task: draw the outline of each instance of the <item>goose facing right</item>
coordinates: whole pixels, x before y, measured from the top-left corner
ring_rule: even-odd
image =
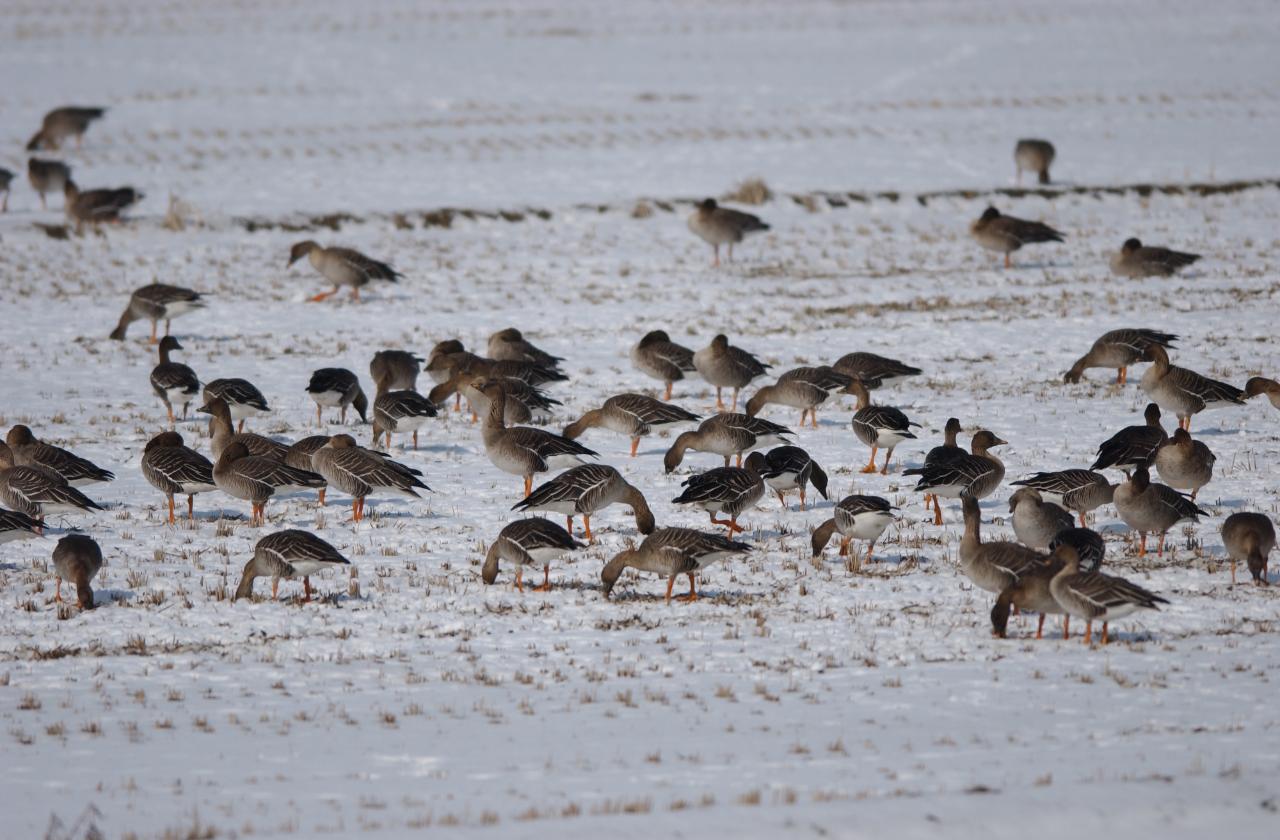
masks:
[[[1255,584],[1264,586],[1269,584],[1269,555],[1276,547],[1276,531],[1271,519],[1264,514],[1251,512],[1237,512],[1228,517],[1222,527],[1221,534],[1226,551],[1231,560],[1232,585],[1236,583],[1236,566],[1238,561],[1246,564]]]
[[[1050,582],[1050,590],[1053,597],[1068,615],[1084,619],[1087,623],[1084,644],[1092,644],[1092,623],[1096,620],[1103,621],[1102,644],[1108,644],[1108,624],[1141,609],[1157,610],[1160,603],[1170,603],[1165,599],[1125,579],[1097,572],[1081,572],[1079,568],[1080,557],[1070,545],[1060,545],[1055,550],[1054,557],[1063,566]]]
[[[101,223],[120,223],[123,212],[143,199],[146,195],[131,187],[125,187],[110,189],[81,190],[73,180],[68,179],[63,187],[65,216],[76,224],[75,230],[77,234],[82,234],[86,224],[91,225],[96,229]]]
[[[103,565],[103,557],[100,546],[90,537],[80,534],[71,534],[60,539],[53,551],[52,557],[56,580],[55,601],[62,604],[61,587],[64,580],[68,580],[75,584],[78,607],[84,610],[92,610],[95,605],[91,582]]]
[[[1155,452],[1154,465],[1161,479],[1176,490],[1190,491],[1190,498],[1194,502],[1199,490],[1211,481],[1216,457],[1203,441],[1193,440],[1189,432],[1180,428]]]
[[[416,499],[420,497],[418,490],[431,490],[415,474],[416,470],[373,452],[359,448],[351,435],[341,434],[330,437],[325,445],[316,450],[311,457],[312,470],[324,478],[326,484],[351,496],[353,521],[358,523],[365,517],[365,499],[371,494],[379,492],[390,493]]]
[[[312,591],[309,584],[309,577],[325,569],[352,565],[349,561],[331,544],[308,532],[295,529],[288,529],[268,535],[260,539],[255,546],[253,557],[244,566],[239,583],[231,601],[252,596],[253,585],[256,577],[272,577],[272,600],[277,599],[279,580],[302,578],[304,585],[304,602],[310,602]]]
[[[690,590],[686,596],[676,596],[677,600],[695,601],[700,597],[696,591],[695,574],[713,563],[735,556],[743,556],[753,550],[749,544],[732,540],[721,535],[684,528],[673,527],[659,529],[645,538],[638,548],[630,548],[618,553],[604,567],[601,574],[604,598],[609,598],[619,578],[626,568],[655,573],[667,579],[665,602],[670,603],[675,580],[680,575],[688,575]]]
[[[876,473],[875,460],[878,448],[887,449],[883,467],[879,470],[881,475],[887,475],[888,467],[894,450],[898,444],[906,440],[915,439],[916,435],[910,431],[910,427],[920,425],[910,421],[905,414],[896,408],[872,404],[867,389],[861,380],[851,380],[849,390],[857,397],[857,409],[851,421],[854,434],[871,449],[869,463],[862,469],[863,473]]]
[[[733,262],[733,245],[742,241],[746,235],[757,232],[770,230],[770,226],[755,215],[719,206],[715,199],[708,198],[700,202],[692,215],[688,218],[688,227],[690,231],[713,247],[714,258],[713,265],[720,266],[719,249],[721,245],[728,245],[728,261]]]

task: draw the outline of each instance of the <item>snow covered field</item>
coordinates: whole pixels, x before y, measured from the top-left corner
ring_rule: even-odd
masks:
[[[511,324],[568,362],[556,429],[620,391],[657,391],[629,365],[628,347],[653,327],[696,349],[720,331],[783,371],[868,349],[924,367],[924,377],[874,393],[925,426],[894,458],[917,465],[950,415],[1003,436],[1009,477],[1090,464],[1098,442],[1139,418],[1146,397],[1097,370],[1068,387],[1060,375],[1106,329],[1140,325],[1180,334],[1174,362],[1232,382],[1280,373],[1274,331],[1280,284],[1280,193],[1272,181],[1230,191],[1143,190],[1012,196],[1014,139],[1046,135],[1059,147],[1055,177],[1068,185],[1175,184],[1273,178],[1280,125],[1279,7],[1271,3],[319,3],[0,4],[0,166],[25,172],[22,148],[45,110],[63,102],[111,107],[68,160],[83,187],[135,184],[149,194],[129,224],[82,238],[52,239],[37,224],[61,224],[20,179],[0,220],[0,430],[18,422],[118,473],[116,482],[84,488],[107,512],[55,518],[50,539],[0,546],[0,837],[113,837],[509,835],[522,836],[1016,836],[1273,834],[1278,826],[1280,605],[1272,589],[1230,585],[1218,528],[1236,510],[1280,511],[1280,414],[1263,400],[1198,417],[1192,431],[1218,454],[1216,478],[1199,496],[1211,518],[1170,534],[1170,553],[1141,559],[1112,506],[1098,511],[1111,569],[1170,599],[1168,608],[1120,622],[1108,648],[1033,638],[1034,618],[1018,618],[1008,641],[990,638],[990,599],[958,574],[959,506],[935,528],[910,480],[858,474],[868,454],[849,429],[850,398],[796,438],[832,475],[832,502],[851,492],[883,494],[903,510],[859,575],[834,556],[811,560],[807,539],[832,506],[783,510],[772,497],[744,517],[755,553],[707,574],[703,601],[664,606],[657,578],[629,573],[605,602],[599,568],[637,535],[621,506],[594,519],[599,543],[552,568],[552,592],[482,586],[480,561],[519,496],[519,479],[492,468],[469,418],[448,411],[402,459],[421,468],[434,492],[420,502],[372,497],[375,516],[356,527],[341,493],[319,510],[309,494],[270,503],[266,530],[248,527],[248,505],[215,493],[198,497],[196,527],[164,525],[163,501],[137,469],[143,445],[166,421],[146,379],[155,357],[140,323],[123,344],[106,339],[132,288],[157,280],[207,292],[210,307],[173,324],[201,380],[242,375],[260,386],[275,410],[248,428],[290,440],[320,432],[304,388],[312,369],[345,365],[363,378],[376,349],[427,350],[449,336],[480,352],[489,333]],[[285,526],[311,529],[350,557],[355,575],[314,579],[323,599],[228,603],[255,540]],[[720,270],[685,228],[688,202],[758,174],[781,196],[754,209],[773,226]],[[285,269],[289,245],[304,237],[356,247],[404,271],[402,284],[368,288],[364,303],[303,303],[325,285],[304,263]],[[583,440],[646,494],[661,525],[705,526],[705,517],[669,504],[687,475],[719,463],[694,453],[673,476],[661,471],[668,438],[646,438],[633,462],[624,438],[593,430]],[[57,609],[49,557],[57,535],[75,526],[97,538],[106,553],[95,612]],[[969,239],[966,226],[989,203],[1066,231],[1067,243],[1024,249],[1009,272]],[[1206,255],[1182,277],[1134,281],[1111,278],[1106,256],[1129,236]],[[984,504],[985,537],[1008,537],[1007,484]],[[697,380],[676,385],[678,404],[706,414],[715,396]],[[796,413],[770,407],[764,417],[794,426]],[[184,229],[164,223],[172,194]],[[207,452],[195,420],[181,431]]]

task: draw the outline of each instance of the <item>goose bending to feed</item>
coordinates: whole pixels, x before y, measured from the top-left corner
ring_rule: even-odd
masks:
[[[322,407],[340,408],[340,423],[345,425],[348,407],[354,408],[358,415],[361,423],[367,422],[368,401],[359,383],[358,377],[350,370],[343,368],[324,368],[313,371],[306,390],[316,405],[317,425],[323,424]]]
[[[1064,235],[1045,224],[1003,215],[994,207],[988,207],[979,219],[970,226],[970,234],[977,243],[984,248],[1004,255],[1004,268],[1012,268],[1011,254],[1027,244],[1064,241]]]
[[[47,209],[46,193],[64,194],[66,183],[71,180],[71,169],[62,161],[40,159],[32,157],[28,162],[28,179],[33,189],[39,196],[42,209]]]
[[[548,396],[537,388],[519,379],[501,379],[507,396],[505,420],[510,424],[520,424],[547,419],[554,408],[563,404]],[[492,377],[457,368],[446,381],[433,387],[426,398],[436,406],[444,406],[453,394],[466,398],[471,408],[471,422],[476,422],[480,416],[488,413],[489,401],[480,388]]]
[[[1059,532],[1051,541],[1048,547],[1048,552],[1052,555],[1059,545],[1069,545],[1079,554],[1081,568],[1086,571],[1097,571],[1101,566],[1105,558],[1105,543],[1101,535],[1092,529],[1081,527],[1074,527]]]
[[[1070,513],[1059,505],[1046,501],[1038,491],[1029,487],[1021,487],[1012,494],[1009,501],[1009,509],[1012,516],[1012,527],[1019,542],[1034,550],[1046,550],[1058,533],[1073,527],[1074,521]]]
[[[512,326],[494,333],[488,339],[487,350],[489,358],[498,361],[513,361],[529,363],[557,371],[564,359],[542,350],[526,340],[520,330]]]
[[[76,224],[76,234],[82,234],[86,223],[96,227],[104,222],[119,223],[125,210],[139,202],[145,197],[143,193],[131,187],[108,189],[81,190],[73,180],[68,179],[63,187],[65,215]]]
[[[154,283],[136,289],[131,295],[130,299],[115,328],[109,337],[114,340],[124,340],[130,323],[140,320],[149,320],[151,324],[150,342],[154,344],[157,340],[158,322],[165,321],[165,336],[169,336],[172,319],[204,308],[205,304],[201,293],[186,288],[158,283]]]
[[[1120,250],[1110,258],[1110,269],[1114,275],[1131,278],[1160,277],[1169,277],[1179,270],[1192,264],[1201,259],[1201,255],[1197,254],[1177,251],[1162,247],[1144,246],[1138,238],[1129,238],[1123,244]]]
[[[142,459],[142,472],[147,481],[166,496],[168,511],[168,521],[171,526],[176,523],[174,498],[178,493],[188,497],[188,521],[194,521],[194,495],[217,489],[213,476],[213,464],[201,454],[187,447],[180,433],[170,431],[158,434],[146,444]]]
[[[24,513],[0,508],[0,544],[41,536],[41,525],[33,518]]]
[[[1100,473],[1082,469],[1070,469],[1062,471],[1037,473],[1026,479],[1012,482],[1012,486],[1029,488],[1038,492],[1044,502],[1051,503],[1078,514],[1082,529],[1086,524],[1086,514],[1105,504],[1112,503],[1115,487]]]
[[[1004,477],[1005,469],[1003,462],[989,451],[993,448],[1008,443],[989,431],[983,430],[975,434],[971,441],[971,451],[960,457],[956,457],[945,463],[904,470],[903,474],[921,476],[914,490],[931,492],[935,497],[970,499],[979,499],[987,497],[998,488]],[[935,524],[942,525],[941,511],[935,500]]]
[[[59,475],[42,467],[16,465],[13,452],[6,443],[0,442],[0,499],[10,508],[37,520],[39,531],[43,531],[44,518],[50,514],[84,512],[103,509],[100,505],[88,498]]]
[[[1018,140],[1015,146],[1014,155],[1016,170],[1017,184],[1021,184],[1023,170],[1037,174],[1039,183],[1044,186],[1050,183],[1050,167],[1056,155],[1056,151],[1052,143],[1046,140],[1031,138],[1024,138]]]
[[[415,354],[407,351],[397,350],[382,350],[375,353],[368,367],[376,389],[395,390],[416,390],[418,377],[424,360]]]
[[[915,439],[916,435],[910,431],[910,427],[920,425],[910,421],[905,414],[896,408],[872,404],[868,390],[860,380],[851,380],[850,391],[857,397],[857,409],[851,421],[853,430],[860,441],[871,448],[869,463],[862,469],[863,473],[876,473],[875,460],[878,448],[887,449],[883,467],[879,470],[882,475],[887,475],[889,463],[896,446],[904,440]]]
[[[900,361],[868,352],[852,352],[843,356],[831,366],[834,370],[851,378],[861,381],[868,390],[872,390],[901,383],[912,377],[922,374],[922,369],[908,365]]]
[[[334,286],[330,291],[318,293],[309,299],[313,302],[323,301],[336,294],[343,285],[352,288],[352,300],[358,302],[360,298],[360,289],[374,280],[396,283],[402,275],[386,263],[375,260],[353,249],[341,247],[323,247],[310,239],[292,245],[287,266],[291,266],[301,258],[306,257],[314,270]]]
[[[252,596],[253,583],[257,577],[270,577],[272,581],[272,600],[277,599],[279,580],[302,577],[304,585],[304,603],[311,600],[310,576],[328,568],[351,566],[350,562],[334,546],[307,531],[288,529],[265,536],[256,543],[253,556],[246,564],[232,601]]]
[[[851,495],[839,501],[834,508],[832,517],[818,526],[812,534],[811,543],[813,557],[819,557],[834,534],[839,533],[841,537],[839,555],[850,556],[849,543],[855,539],[867,541],[867,550],[863,562],[871,562],[875,543],[895,518],[893,511],[897,510],[885,499],[877,496]],[[857,571],[859,565],[855,552],[853,558],[853,570]]]
[[[249,450],[241,442],[233,442],[222,451],[213,468],[214,483],[221,491],[235,498],[252,502],[251,525],[258,526],[265,524],[265,505],[270,498],[282,490],[317,489],[325,485],[325,480],[314,472],[296,469],[280,461],[249,454]]]
[[[28,152],[42,149],[57,150],[66,139],[74,137],[77,148],[81,148],[83,136],[94,121],[103,117],[107,109],[100,107],[72,106],[63,106],[50,111],[43,118],[41,127],[30,140],[25,148]]]
[[[699,421],[698,416],[679,407],[644,395],[627,393],[613,396],[607,399],[601,408],[591,410],[563,430],[565,438],[577,439],[589,428],[603,428],[629,437],[631,441],[630,456],[635,458],[641,437],[648,435],[653,431],[670,427],[678,424]]]
[[[726,335],[716,335],[708,346],[694,353],[693,360],[694,366],[701,377],[716,388],[716,408],[722,412],[725,408],[722,398],[722,388],[733,388],[731,411],[736,412],[739,392],[753,380],[765,374],[770,367],[748,351],[730,344]]]
[[[1051,555],[1047,562],[1028,569],[1015,581],[1000,592],[990,614],[994,633],[999,638],[1007,638],[1007,626],[1011,609],[1015,608],[1022,612],[1033,612],[1038,614],[1036,640],[1042,639],[1045,620],[1051,614],[1063,616],[1063,639],[1067,638],[1069,626],[1066,611],[1053,596],[1051,588],[1052,579],[1064,568],[1063,560]]]
[[[1088,352],[1076,361],[1064,376],[1064,382],[1068,384],[1079,383],[1086,368],[1105,368],[1117,370],[1116,384],[1127,383],[1127,367],[1146,361],[1148,348],[1155,343],[1168,349],[1178,339],[1177,335],[1139,328],[1124,328],[1106,332],[1095,341]]]
[[[271,410],[265,398],[259,389],[249,381],[241,378],[219,378],[206,383],[203,390],[205,403],[216,397],[227,404],[230,416],[238,422],[237,432],[243,432],[245,419],[267,413]]]
[[[1047,562],[1048,556],[1018,543],[1006,541],[983,542],[981,538],[981,513],[977,498],[968,495],[961,499],[965,530],[960,544],[959,555],[961,572],[976,586],[986,591],[999,594],[1025,575],[1043,567]]]
[[[778,404],[801,409],[800,427],[805,426],[805,417],[811,415],[813,428],[817,428],[816,409],[837,392],[851,393],[852,378],[828,366],[795,368],[779,376],[775,384],[762,386],[747,402],[746,411],[748,416],[757,416],[766,404]]]
[[[400,390],[386,391],[381,384],[374,402],[373,412],[372,433],[373,443],[376,447],[381,436],[385,434],[386,448],[390,449],[392,433],[411,432],[413,447],[417,451],[419,431],[429,419],[438,416],[438,409],[432,401],[414,390]]]
[[[482,581],[489,586],[496,581],[500,561],[516,564],[514,586],[523,593],[522,577],[524,567],[542,565],[544,572],[544,581],[541,586],[535,587],[533,591],[550,591],[549,570],[550,561],[585,546],[573,539],[570,533],[558,525],[543,518],[530,518],[511,522],[503,528],[489,548],[482,569]]]
[[[436,381],[442,385],[452,381],[460,375],[505,382],[514,381],[535,388],[549,383],[566,381],[568,377],[556,370],[527,362],[506,360],[500,361],[480,357],[464,351],[449,353],[438,353],[434,352],[427,366],[428,374]],[[461,393],[455,404],[455,410],[460,410]]]
[[[1275,380],[1263,377],[1252,377],[1246,383],[1245,398],[1250,399],[1261,394],[1266,394],[1269,401],[1274,407],[1280,409],[1280,383]]]
[[[351,496],[353,521],[359,523],[365,517],[365,502],[368,495],[379,492],[389,493],[420,499],[417,489],[430,490],[417,476],[412,468],[358,447],[352,436],[341,434],[330,437],[326,444],[311,455],[312,470],[322,476],[327,484]]]
[[[769,488],[774,491],[783,507],[787,508],[785,496],[789,491],[798,490],[800,498],[800,510],[806,510],[806,487],[810,484],[827,500],[828,476],[819,464],[802,448],[790,445],[773,448],[764,454],[761,476]]]
[[[1186,430],[1180,428],[1155,452],[1154,465],[1161,479],[1176,490],[1190,491],[1190,498],[1194,502],[1199,490],[1211,481],[1216,457],[1204,442],[1193,440]]]
[[[692,215],[688,218],[688,227],[690,231],[713,247],[714,258],[713,265],[720,266],[719,249],[722,244],[728,247],[728,260],[732,263],[733,245],[741,242],[747,234],[769,230],[770,226],[755,215],[719,206],[715,199],[708,198],[700,202]]]
[[[150,380],[153,390],[166,406],[171,427],[175,422],[174,405],[182,406],[183,419],[186,419],[189,404],[194,400],[200,389],[200,382],[194,371],[186,365],[171,361],[170,357],[171,351],[184,349],[174,336],[165,336],[158,345],[159,362],[150,375]]]
[[[1227,383],[1208,378],[1188,369],[1172,365],[1165,349],[1159,345],[1151,345],[1146,353],[1152,364],[1142,377],[1141,386],[1150,398],[1162,408],[1172,412],[1178,417],[1180,426],[1190,432],[1191,417],[1203,410],[1244,404],[1244,391]]]
[[[1222,526],[1221,534],[1226,551],[1231,560],[1232,585],[1236,583],[1236,567],[1238,561],[1245,563],[1252,576],[1254,583],[1260,585],[1269,585],[1269,555],[1276,547],[1276,532],[1271,519],[1262,513],[1238,512],[1228,517]]]
[[[665,601],[670,604],[675,580],[681,574],[688,575],[690,590],[686,596],[677,596],[677,600],[698,600],[694,575],[717,561],[736,556],[744,556],[752,550],[749,544],[732,540],[721,535],[684,528],[673,527],[659,529],[645,538],[638,548],[627,549],[614,556],[604,567],[601,574],[604,598],[609,598],[622,572],[629,567],[641,571],[652,572],[667,578]]]
[[[737,456],[737,461],[740,466],[743,453],[768,446],[789,444],[792,431],[772,422],[735,413],[716,414],[702,422],[697,429],[680,434],[664,456],[664,469],[669,474],[682,463],[685,453],[690,450],[712,453],[723,456],[725,466],[729,465],[731,456]]]
[[[568,534],[573,535],[573,516],[583,516],[587,542],[595,543],[591,528],[591,516],[615,503],[632,507],[638,532],[645,535],[652,533],[656,525],[655,519],[642,492],[627,482],[615,468],[600,464],[585,464],[570,469],[540,485],[528,496],[515,504],[511,509],[517,511],[545,511],[559,513],[566,516]]]
[[[484,421],[482,432],[486,453],[492,463],[502,471],[524,477],[524,497],[531,495],[534,474],[580,465],[583,457],[596,457],[598,453],[568,438],[540,429],[519,426],[507,427],[505,421],[506,390],[500,382],[491,380],[481,389],[489,401],[489,410]]]
[[[5,440],[12,452],[15,464],[21,466],[39,467],[54,472],[72,486],[82,486],[97,482],[108,482],[114,480],[114,474],[67,450],[36,439],[29,427],[18,423],[8,431]]]
[[[630,355],[633,367],[645,375],[664,383],[664,400],[670,401],[672,394],[673,384],[684,379],[686,375],[697,372],[693,360],[694,352],[690,349],[671,341],[666,331],[655,330],[645,334],[632,349]]]
[[[1080,557],[1074,549],[1067,545],[1060,545],[1055,551],[1054,558],[1064,564],[1050,582],[1050,590],[1053,597],[1068,615],[1086,620],[1085,645],[1092,644],[1092,623],[1097,620],[1103,621],[1102,644],[1108,644],[1108,624],[1141,609],[1158,609],[1158,604],[1170,602],[1163,598],[1122,578],[1101,573],[1080,571]]]
[[[1110,438],[1099,445],[1096,459],[1090,469],[1095,471],[1112,467],[1128,472],[1141,467],[1150,466],[1160,446],[1164,444],[1168,437],[1162,426],[1160,407],[1154,403],[1149,403],[1144,410],[1145,425],[1125,427]]]
[[[962,457],[967,454],[963,447],[957,445],[957,439],[962,427],[958,418],[952,417],[947,420],[944,429],[944,443],[929,450],[924,461],[924,467],[934,467]],[[937,496],[931,493],[925,493],[925,499],[926,511],[932,505],[936,517],[942,517]]]
[[[1209,514],[1197,507],[1195,503],[1167,485],[1151,482],[1147,467],[1138,467],[1128,480],[1117,487],[1114,494],[1114,504],[1121,519],[1131,528],[1140,534],[1140,547],[1139,556],[1145,556],[1147,535],[1151,533],[1159,533],[1158,556],[1162,556],[1166,534],[1173,526],[1184,520],[1197,521],[1199,516]]]
[[[249,454],[278,461],[285,461],[289,450],[288,446],[265,436],[250,432],[235,433],[229,406],[220,398],[214,397],[196,411],[210,415],[211,450],[215,461],[219,458],[222,452],[232,443],[240,443],[248,450]]]
[[[758,452],[753,452],[747,458],[743,467],[721,467],[690,476],[681,485],[686,489],[671,501],[675,504],[688,504],[707,511],[712,525],[722,525],[728,529],[730,535],[747,530],[736,523],[739,515],[755,506],[764,495],[765,485],[761,475],[764,468],[764,456]],[[728,514],[729,519],[716,519],[716,513]]]
[[[80,534],[71,534],[60,539],[53,550],[52,557],[56,580],[55,599],[56,603],[62,603],[61,586],[65,579],[75,584],[77,602],[80,609],[89,610],[95,608],[94,595],[91,584],[103,565],[103,557],[100,546],[90,537]]]

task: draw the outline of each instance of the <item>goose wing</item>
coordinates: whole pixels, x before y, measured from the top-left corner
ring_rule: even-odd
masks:
[[[402,275],[386,263],[375,260],[356,250],[338,247],[326,249],[328,254],[337,259],[362,275],[368,280],[384,280],[390,282],[396,282]]]

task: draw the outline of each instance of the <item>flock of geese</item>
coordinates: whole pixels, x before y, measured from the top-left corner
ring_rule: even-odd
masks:
[[[922,369],[868,352],[852,352],[826,365],[793,368],[755,389],[739,410],[742,392],[770,373],[770,365],[720,334],[696,352],[654,329],[629,350],[634,368],[662,385],[661,398],[637,393],[616,394],[556,433],[542,426],[560,404],[547,391],[568,380],[561,359],[531,344],[515,326],[495,332],[480,356],[455,339],[440,341],[426,358],[395,348],[376,353],[368,369],[376,391],[370,404],[355,373],[341,367],[316,369],[306,387],[321,427],[328,408],[346,425],[349,410],[373,428],[366,447],[348,433],[313,435],[291,443],[245,431],[245,421],[271,411],[263,392],[244,378],[204,380],[172,355],[185,348],[170,332],[170,321],[205,306],[197,291],[156,283],[135,290],[110,337],[122,341],[133,321],[149,321],[158,357],[149,381],[171,427],[145,444],[140,472],[166,498],[168,523],[177,523],[176,499],[186,495],[188,520],[195,521],[195,495],[217,492],[249,504],[251,526],[265,525],[270,500],[285,493],[315,493],[321,506],[329,488],[350,497],[353,523],[362,522],[371,496],[417,497],[428,489],[420,469],[390,457],[394,434],[418,447],[420,433],[452,403],[457,411],[465,398],[492,466],[523,481],[513,511],[565,516],[565,527],[542,516],[517,519],[500,530],[486,552],[481,579],[491,585],[507,563],[521,591],[525,566],[544,571],[540,590],[549,589],[551,561],[585,546],[573,534],[579,517],[584,539],[593,543],[592,518],[613,505],[628,507],[643,540],[610,558],[600,573],[606,599],[627,568],[665,577],[668,603],[678,578],[688,577],[687,601],[698,599],[697,576],[711,564],[749,553],[739,520],[772,492],[786,510],[793,491],[804,511],[810,489],[828,498],[828,473],[796,440],[796,431],[760,415],[780,409],[799,412],[798,428],[816,427],[819,408],[838,410],[841,394],[854,398],[851,431],[870,453],[863,472],[889,474],[893,452],[922,428],[899,409],[873,400],[871,394],[920,376]],[[1142,422],[1120,430],[1099,445],[1093,464],[1023,477],[1008,501],[1015,541],[983,541],[979,503],[1004,484],[1005,466],[994,451],[1007,442],[990,429],[978,428],[964,449],[959,418],[947,419],[942,442],[928,450],[920,466],[905,470],[940,526],[943,498],[960,500],[965,531],[959,548],[960,570],[974,585],[995,595],[991,626],[1002,637],[1014,608],[1039,614],[1038,639],[1047,615],[1061,615],[1064,639],[1072,616],[1085,621],[1087,644],[1098,621],[1106,644],[1109,622],[1168,601],[1123,578],[1102,572],[1106,544],[1088,525],[1089,515],[1108,503],[1140,537],[1139,553],[1145,555],[1150,534],[1160,555],[1172,527],[1204,515],[1194,498],[1214,477],[1215,455],[1189,432],[1195,415],[1264,394],[1280,408],[1280,383],[1255,376],[1241,389],[1171,363],[1176,335],[1137,328],[1107,331],[1064,374],[1065,383],[1078,383],[1088,369],[1112,369],[1123,386],[1130,366],[1148,363],[1139,385],[1150,400]],[[80,488],[115,475],[17,425],[0,444],[0,502],[0,542],[40,535],[46,515],[102,510]],[[644,437],[683,425],[662,459],[669,474],[694,452],[720,456],[722,465],[688,476],[672,503],[705,513],[717,531],[658,526],[643,492],[580,440],[593,429],[627,437],[632,458]],[[336,548],[307,531],[290,528],[259,539],[234,596],[250,597],[256,577],[269,577],[275,599],[280,579],[303,579],[304,600],[311,599],[310,575],[350,563]],[[876,542],[900,514],[881,496],[853,494],[839,500],[811,535],[812,554],[819,558],[833,537],[853,570],[872,560]],[[333,288],[312,298],[321,301],[346,286],[356,300],[363,285],[401,277],[391,266],[350,249],[303,241],[291,247],[288,265],[304,258]],[[1234,584],[1237,560],[1264,586],[1276,537],[1270,518],[1260,512],[1236,512],[1221,527]],[[987,209],[970,229],[978,245],[1009,257],[1023,245],[1064,240],[1054,228]],[[71,533],[53,551],[59,603],[63,579],[75,583],[80,608],[93,608],[92,580],[102,565],[102,551],[91,537]],[[718,252],[769,226],[759,218],[706,200],[695,206],[688,228]],[[1111,261],[1121,276],[1167,276],[1199,258],[1129,239]],[[65,108],[49,113],[30,148],[53,147],[80,136],[103,109]],[[118,218],[121,208],[99,194],[76,192],[66,172],[67,213],[80,224]],[[676,385],[695,375],[715,389],[717,412],[706,418],[671,403]],[[1046,140],[1018,143],[1014,162],[1047,182],[1054,149]],[[211,459],[192,448],[175,427],[193,405],[207,419]],[[417,387],[423,368],[434,384],[425,395]],[[1171,436],[1161,423],[1166,411],[1179,421]],[[850,545],[856,540],[867,544],[862,557]]]

